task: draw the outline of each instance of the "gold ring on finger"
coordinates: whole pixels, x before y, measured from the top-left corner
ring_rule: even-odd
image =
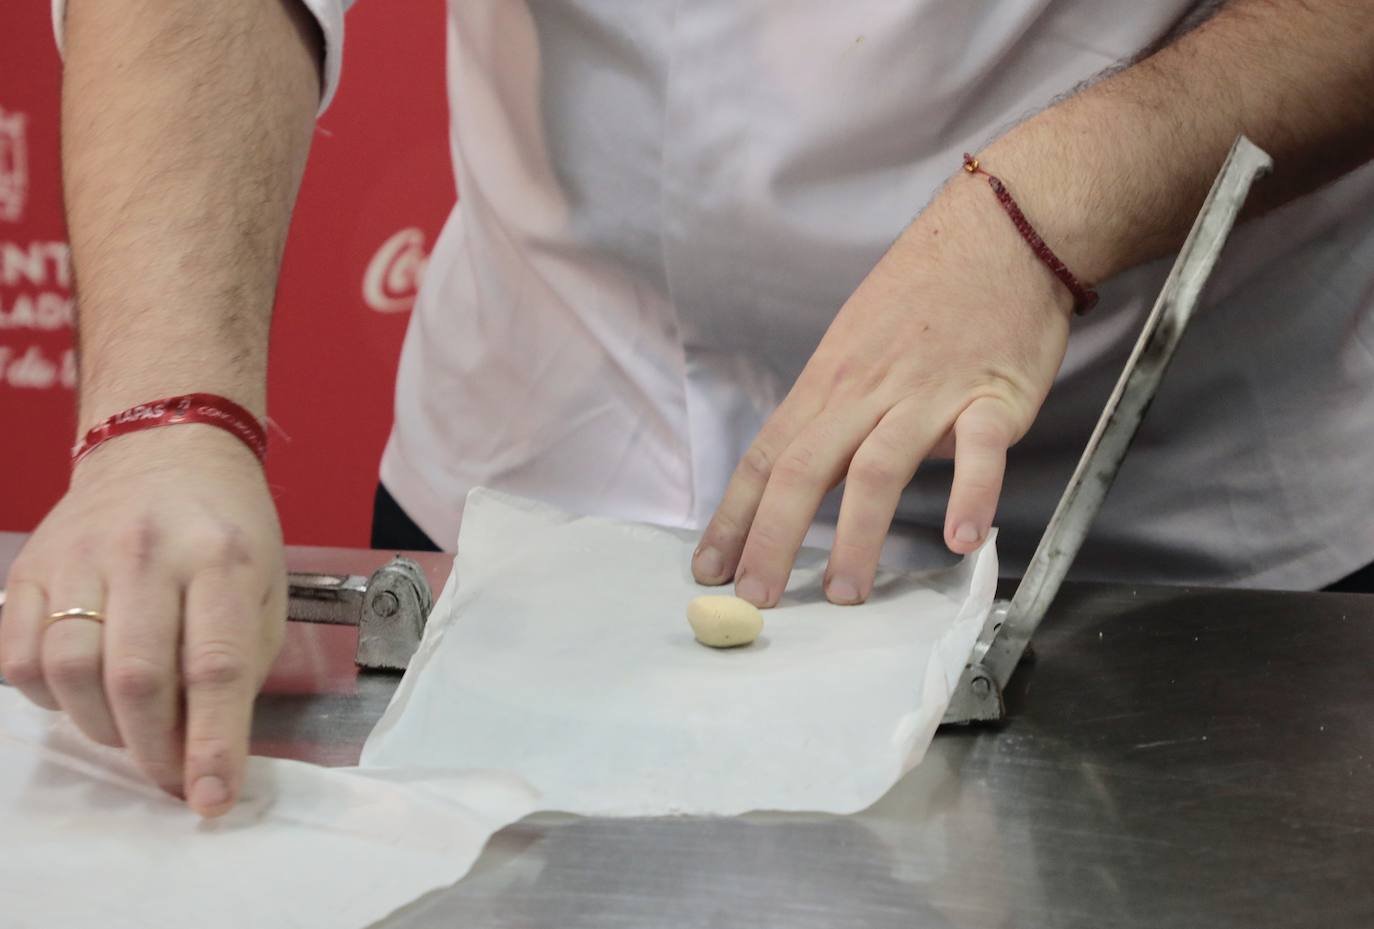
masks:
[[[98,611],[79,608],[74,608],[52,613],[47,617],[47,626],[66,619],[84,619],[93,621],[97,623],[104,623],[105,619],[104,614]]]

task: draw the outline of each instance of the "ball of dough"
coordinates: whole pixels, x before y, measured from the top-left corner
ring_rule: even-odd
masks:
[[[698,642],[704,645],[716,648],[725,648],[748,645],[756,640],[763,627],[762,614],[754,605],[738,597],[726,595],[706,595],[694,598],[689,602],[687,613],[689,623]]]

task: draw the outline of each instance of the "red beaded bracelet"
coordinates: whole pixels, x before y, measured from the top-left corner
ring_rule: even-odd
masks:
[[[251,412],[228,398],[212,394],[195,393],[167,398],[136,406],[116,414],[89,430],[72,452],[73,467],[103,443],[117,437],[152,428],[188,423],[199,423],[218,427],[234,435],[250,448],[260,462],[264,462],[267,448],[267,435],[264,427]]]
[[[1099,295],[1092,287],[1081,282],[1047,245],[1025,216],[1003,182],[997,177],[982,169],[977,158],[965,152],[963,169],[970,174],[981,174],[987,177],[989,184],[1018,231],[1031,247],[1036,255],[1067,288],[1075,299],[1074,312],[1079,315],[1087,313],[1098,301]]]

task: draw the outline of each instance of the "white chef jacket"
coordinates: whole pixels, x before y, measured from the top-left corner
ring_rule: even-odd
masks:
[[[465,492],[479,484],[539,498],[575,511],[695,528],[708,521],[741,454],[798,375],[840,305],[944,180],[999,131],[1160,38],[1197,5],[1191,0],[1003,0],[639,0],[451,0],[448,6],[448,81],[453,159],[460,198],[435,246],[406,337],[397,383],[395,424],[381,464],[381,479],[405,510],[439,544],[455,544]],[[1374,560],[1374,171],[1364,169],[1237,231],[1074,570],[1077,578],[1315,588]],[[1165,259],[1102,283],[1099,308],[1074,324],[1066,361],[1034,428],[1011,453],[998,519],[1004,573],[1021,571],[1048,519],[1168,269]],[[936,556],[952,467],[931,462],[902,497],[894,533],[908,540],[897,557],[920,560]],[[326,36],[325,105],[338,79],[346,0],[305,0]]]

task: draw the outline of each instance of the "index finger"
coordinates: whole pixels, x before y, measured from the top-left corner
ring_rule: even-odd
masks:
[[[182,665],[186,693],[185,794],[191,807],[204,816],[218,816],[230,810],[241,789],[249,742],[253,702],[260,674],[255,661],[261,606],[250,594],[252,572],[217,566],[194,575],[187,590]]]
[[[698,583],[713,585],[723,584],[733,577],[761,500],[779,456],[804,426],[805,420],[798,411],[799,403],[789,396],[769,418],[739,462],[728,483],[722,499],[704,532],[692,562],[694,576]]]
[[[164,789],[177,793],[182,787],[182,756],[176,733],[180,708],[176,655],[182,606],[180,584],[167,572],[143,569],[113,571],[110,577],[105,638],[104,683],[111,711],[123,742],[144,772]]]

